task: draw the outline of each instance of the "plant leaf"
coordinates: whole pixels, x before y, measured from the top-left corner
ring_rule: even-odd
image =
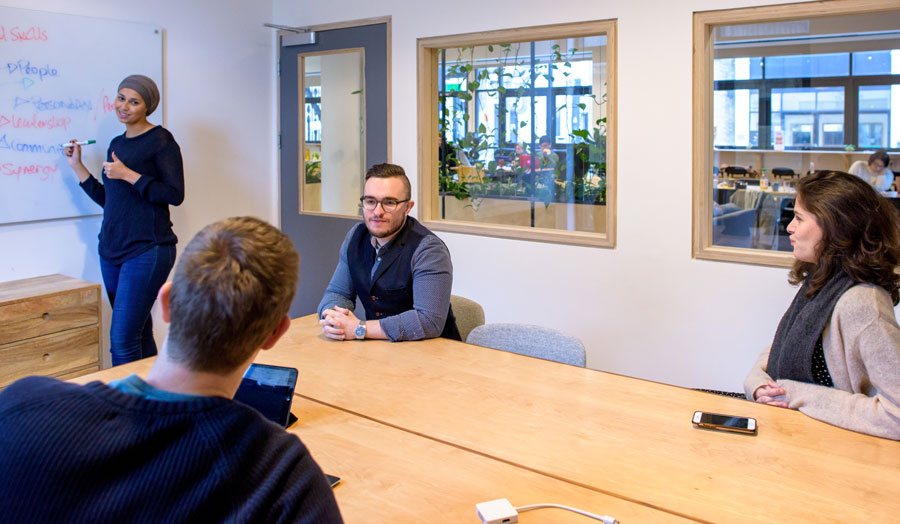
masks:
[[[576,129],[578,130],[573,130],[571,134],[586,140],[588,139],[588,130],[584,129]]]

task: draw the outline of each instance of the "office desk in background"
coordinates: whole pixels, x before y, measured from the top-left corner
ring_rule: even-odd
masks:
[[[504,496],[517,505],[545,502],[573,505],[589,511],[617,516],[623,524],[683,518],[703,522],[891,522],[900,512],[899,443],[850,432],[814,420],[798,412],[617,375],[573,367],[442,339],[401,343],[374,341],[333,342],[322,338],[314,315],[298,319],[276,348],[259,354],[258,362],[298,367],[300,374],[296,393],[311,401],[369,421],[384,445],[366,444],[367,437],[317,424],[299,408],[297,432],[327,471],[350,479],[369,460],[379,464],[357,480],[337,489],[338,500],[352,523],[373,501],[388,505],[396,485],[380,481],[376,470],[396,480],[409,465],[412,484],[420,487],[419,515],[436,515],[445,510],[461,517],[444,522],[475,522],[474,503]],[[695,409],[757,418],[760,434],[752,436],[694,429],[690,420]],[[528,493],[517,491],[531,484],[519,478],[524,472],[585,489],[569,498],[555,481]],[[555,509],[523,514],[522,522],[559,522],[568,516]],[[467,484],[479,482],[481,467],[498,468],[486,491],[466,491]],[[385,508],[385,517],[403,507]],[[683,358],[673,354],[673,366]],[[409,462],[397,461],[409,452]]]

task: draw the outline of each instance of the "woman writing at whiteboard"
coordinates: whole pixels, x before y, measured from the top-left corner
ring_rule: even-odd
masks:
[[[159,289],[165,281],[174,263],[177,238],[173,231],[168,206],[181,204],[184,198],[183,164],[180,149],[171,133],[164,128],[150,123],[146,118],[156,109],[160,98],[157,86],[149,77],[131,74],[120,83],[115,104],[116,116],[125,126],[125,133],[111,140],[102,171],[102,185],[81,162],[81,148],[76,143],[64,149],[68,162],[78,177],[82,188],[88,196],[104,209],[99,241],[101,270],[108,297],[113,309],[110,330],[110,349],[113,366],[156,355],[157,351],[153,335],[150,311]]]

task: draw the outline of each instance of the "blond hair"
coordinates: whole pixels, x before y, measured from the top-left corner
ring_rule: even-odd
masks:
[[[233,217],[207,226],[192,239],[183,252],[175,270],[170,296],[171,323],[167,345],[169,358],[196,371],[227,373],[241,366],[276,329],[289,308],[294,295],[298,278],[299,257],[290,239],[275,227],[255,217]]]

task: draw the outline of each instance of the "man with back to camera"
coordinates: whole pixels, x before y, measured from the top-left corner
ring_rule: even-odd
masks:
[[[0,393],[0,505],[6,522],[277,522],[338,523],[342,520],[328,481],[300,440],[247,406],[232,400],[245,372],[261,349],[270,349],[291,325],[287,314],[296,288],[299,258],[288,236],[257,218],[238,217],[211,224],[198,233],[182,253],[173,277],[158,293],[164,321],[171,322],[169,334],[145,380],[133,375],[106,385],[98,381],[81,386],[46,377],[26,377]]]
[[[364,222],[351,228],[341,245],[339,262],[318,308],[323,333],[334,340],[373,339],[388,339],[392,341],[417,340],[441,336],[457,340],[461,339],[450,304],[452,281],[452,267],[449,252],[442,241],[408,214],[414,205],[411,195],[411,185],[402,167],[386,163],[372,166],[367,172],[361,204]],[[365,319],[361,320],[353,314],[357,295],[365,310]]]

